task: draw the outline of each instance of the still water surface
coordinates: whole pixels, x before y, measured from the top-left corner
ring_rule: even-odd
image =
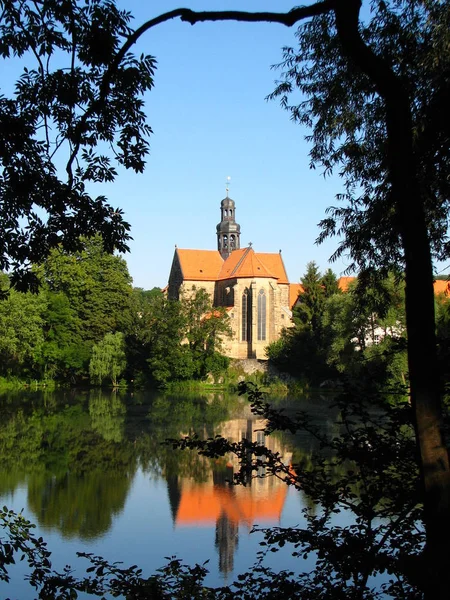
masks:
[[[290,439],[276,434],[265,438],[261,428],[264,423],[253,416],[243,398],[218,394],[201,397],[159,395],[150,393],[120,394],[95,390],[88,392],[66,391],[4,394],[0,398],[0,503],[18,511],[23,509],[24,515],[37,525],[36,533],[47,540],[53,566],[59,570],[68,563],[81,573],[87,565],[76,557],[76,552],[90,552],[127,565],[138,564],[148,576],[174,555],[190,564],[202,563],[209,559],[207,584],[216,585],[233,582],[237,574],[250,568],[260,547],[261,534],[249,534],[253,525],[297,525],[302,523],[302,510],[308,501],[302,495],[273,478],[257,479],[247,488],[227,484],[238,464],[232,456],[213,461],[189,451],[174,451],[164,440],[194,433],[206,438],[221,433],[235,442],[245,437],[257,441],[282,454],[286,462],[310,460],[315,448],[314,440],[305,435]],[[324,398],[283,400],[285,405],[308,411],[329,431],[335,427],[336,418]],[[22,582],[23,574],[19,566],[13,584],[7,587],[0,583],[0,598],[32,598],[34,592]],[[297,567],[287,552],[270,555],[268,564],[279,569]]]

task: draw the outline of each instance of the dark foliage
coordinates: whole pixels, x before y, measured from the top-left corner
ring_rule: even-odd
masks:
[[[92,197],[86,184],[113,181],[117,174],[110,158],[111,151],[119,164],[139,172],[143,170],[148,149],[148,137],[151,131],[145,120],[142,95],[152,87],[155,61],[151,56],[125,54],[117,65],[118,51],[131,33],[129,12],[118,10],[112,0],[54,0],[43,2],[22,2],[15,0],[5,0],[0,3],[0,58],[17,62],[20,75],[11,96],[0,95],[0,128],[2,132],[0,143],[0,270],[12,272],[12,284],[23,289],[36,287],[37,281],[29,264],[41,262],[52,248],[60,244],[68,251],[80,250],[80,235],[91,236],[100,231],[107,250],[127,250],[129,225],[124,221],[122,210],[111,207],[104,196]],[[57,165],[66,164],[62,171]]]

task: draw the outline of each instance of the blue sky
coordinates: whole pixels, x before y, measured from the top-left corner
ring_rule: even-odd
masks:
[[[317,225],[329,205],[336,204],[335,194],[342,190],[339,179],[324,179],[319,172],[309,170],[308,145],[304,140],[305,130],[294,124],[276,102],[266,102],[265,98],[273,89],[277,73],[269,67],[280,61],[282,46],[294,43],[294,30],[274,24],[208,23],[193,26],[176,20],[158,26],[143,36],[135,51],[152,54],[158,61],[154,89],[145,97],[148,120],[154,132],[151,138],[151,151],[145,173],[140,175],[121,170],[115,183],[101,189],[113,205],[122,207],[132,227],[131,253],[125,256],[135,285],[146,289],[166,285],[176,243],[181,248],[216,249],[215,228],[220,219],[219,206],[225,194],[226,177],[231,175],[230,196],[236,203],[236,219],[241,226],[241,247],[252,241],[255,251],[274,252],[281,250],[290,281],[299,281],[308,261],[315,260],[323,270],[330,266],[327,261],[337,244],[336,239],[318,248],[314,243],[319,231]],[[181,4],[165,1],[128,0],[120,3],[135,15],[134,27],[161,13],[183,6],[198,10],[238,9],[287,11],[294,6],[293,2],[193,0]],[[330,265],[339,275],[346,268],[345,261]]]

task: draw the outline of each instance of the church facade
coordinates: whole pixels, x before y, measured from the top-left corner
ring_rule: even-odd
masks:
[[[224,341],[224,353],[233,358],[249,358],[266,359],[265,348],[280,337],[282,329],[291,326],[291,307],[297,298],[298,292],[296,285],[290,285],[282,258],[281,253],[256,253],[250,244],[247,248],[240,248],[240,227],[235,219],[235,202],[228,196],[221,201],[221,220],[216,229],[217,239],[217,250],[175,249],[168,285],[168,297],[174,299],[192,292],[193,288],[202,288],[207,291],[214,305],[226,307],[229,314],[233,337]]]

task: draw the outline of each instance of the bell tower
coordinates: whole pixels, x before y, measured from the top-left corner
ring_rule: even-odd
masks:
[[[235,203],[232,199],[228,197],[228,189],[227,191],[227,196],[221,202],[221,222],[216,226],[218,246],[218,250],[225,261],[233,250],[240,248],[240,225],[235,222]]]

